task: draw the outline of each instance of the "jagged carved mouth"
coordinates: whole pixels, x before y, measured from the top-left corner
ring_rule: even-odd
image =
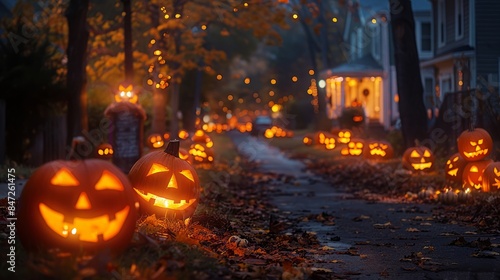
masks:
[[[173,201],[175,200],[168,199],[149,193],[144,192],[134,188],[134,189],[142,199],[151,204],[158,207],[176,210],[182,210],[186,209],[195,203],[197,199],[193,198],[194,199],[185,200]]]
[[[449,175],[454,177],[457,176],[458,172],[458,168],[454,168],[456,169],[452,169],[448,171],[448,173]]]
[[[427,162],[429,163],[415,163],[411,164],[414,169],[417,170],[422,170],[431,168],[432,164],[432,162]]]
[[[113,216],[106,214],[92,218],[86,218],[74,217],[72,221],[68,221],[65,215],[52,209],[44,203],[40,203],[39,208],[42,218],[49,228],[59,235],[66,238],[74,236],[81,241],[92,242],[96,243],[100,241],[106,241],[116,236],[120,231],[129,213],[130,207],[126,206],[121,210],[117,212]]]
[[[465,156],[468,158],[472,158],[476,157],[480,155],[487,155],[488,151],[488,149],[484,149],[480,150],[472,152],[464,152]]]
[[[376,148],[371,150],[370,149],[370,154],[373,155],[377,155],[383,157],[387,156],[386,155],[386,152],[385,151],[381,149]]]

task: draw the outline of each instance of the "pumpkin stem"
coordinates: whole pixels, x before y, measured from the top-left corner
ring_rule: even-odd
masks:
[[[172,140],[170,140],[165,150],[163,151],[168,154],[169,154],[178,158],[179,156],[180,141],[176,139]]]

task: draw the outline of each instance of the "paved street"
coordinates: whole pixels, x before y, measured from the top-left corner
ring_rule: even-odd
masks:
[[[465,227],[450,223],[441,223],[433,219],[431,210],[438,205],[410,203],[406,204],[396,203],[377,203],[354,199],[351,195],[337,192],[332,186],[304,170],[304,165],[300,162],[289,159],[275,148],[257,138],[235,132],[229,133],[241,153],[245,155],[251,160],[260,163],[260,171],[291,175],[295,178],[286,183],[282,182],[276,185],[276,191],[272,200],[282,213],[295,217],[315,216],[325,212],[335,217],[334,224],[325,225],[315,220],[310,219],[299,224],[303,230],[316,232],[319,240],[327,250],[331,250],[330,254],[314,256],[318,259],[317,267],[329,269],[341,275],[347,275],[352,279],[500,279],[499,256],[491,257],[500,251],[498,246],[492,251],[481,251],[477,248],[453,246],[448,244],[462,236],[468,242],[490,238],[492,244],[500,243],[500,236],[479,235],[473,227]]]

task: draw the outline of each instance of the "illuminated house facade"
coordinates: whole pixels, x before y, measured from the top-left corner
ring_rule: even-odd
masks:
[[[329,118],[336,119],[340,116],[344,108],[354,106],[362,106],[369,122],[377,122],[383,125],[386,129],[390,127],[398,117],[397,103],[398,99],[397,92],[395,67],[393,61],[393,52],[392,37],[390,27],[390,17],[389,0],[364,0],[351,2],[346,18],[342,50],[347,58],[347,62],[334,68],[326,70],[321,73],[321,78],[326,81],[326,95],[328,99],[327,108]],[[411,1],[416,25],[417,44],[420,59],[428,59],[432,57],[431,2],[424,0]],[[426,69],[422,69],[422,77],[426,73]]]

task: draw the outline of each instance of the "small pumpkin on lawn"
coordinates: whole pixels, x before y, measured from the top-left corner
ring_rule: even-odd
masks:
[[[198,176],[195,169],[186,161],[179,158],[179,140],[171,140],[164,151],[155,151],[144,156],[133,165],[128,175],[134,189],[138,195],[141,208],[141,212],[148,214],[155,214],[158,218],[163,217],[170,217],[184,220],[190,218],[193,214],[199,202],[200,188],[200,184]]]
[[[165,143],[164,139],[162,135],[157,133],[152,133],[147,139],[147,144],[149,148],[155,149],[159,149],[163,147]]]
[[[428,172],[432,170],[434,166],[434,162],[435,158],[434,155],[430,149],[424,146],[414,146],[416,147],[411,147],[406,150],[405,151],[402,157],[402,163],[403,167],[413,172],[421,171]]]
[[[366,145],[365,143],[363,154],[364,158],[368,159],[377,160],[384,160],[391,159],[393,156],[394,152],[392,146],[389,142],[378,140],[380,141],[374,140],[370,140],[372,141],[367,141]]]
[[[95,152],[95,157],[99,159],[107,160],[112,159],[114,151],[112,145],[108,143],[103,143],[99,145],[98,145]]]
[[[462,174],[464,169],[468,162],[462,157],[460,153],[456,153],[449,157],[449,158],[446,163],[445,168],[445,178],[450,181],[455,182],[462,182]]]
[[[135,194],[126,175],[110,162],[98,159],[88,159],[79,161],[53,161],[40,166],[32,175],[24,187],[21,195],[17,214],[18,220],[18,231],[21,242],[28,251],[60,248],[64,251],[89,251],[93,252],[107,248],[117,252],[123,250],[129,243],[135,230],[137,215]]]
[[[349,143],[347,143],[347,145],[341,149],[341,155],[346,156],[361,156],[363,152],[364,146],[364,141],[361,139],[351,138]]]

